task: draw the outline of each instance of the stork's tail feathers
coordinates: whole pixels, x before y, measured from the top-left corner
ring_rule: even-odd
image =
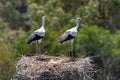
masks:
[[[34,35],[30,35],[26,41],[27,44],[30,44],[33,40],[35,36]]]
[[[29,44],[33,41],[27,40],[26,43]]]
[[[33,41],[34,41],[34,39],[36,36],[35,32],[34,34],[33,32],[27,39],[26,43],[29,44]]]
[[[63,44],[63,42],[61,41],[58,42],[61,44]]]
[[[62,45],[63,41],[61,37],[60,35],[58,38],[59,43],[61,43]]]

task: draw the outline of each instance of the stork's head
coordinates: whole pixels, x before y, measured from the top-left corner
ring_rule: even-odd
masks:
[[[44,16],[43,15],[42,20],[45,20],[46,18],[46,16]]]
[[[80,17],[77,17],[75,21],[77,23],[82,23],[83,22]]]

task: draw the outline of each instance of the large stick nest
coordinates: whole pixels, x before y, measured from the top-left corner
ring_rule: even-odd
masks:
[[[16,65],[16,72],[13,79],[11,80],[92,80],[93,72],[93,65],[91,63],[91,59],[89,58],[77,58],[61,57],[57,57],[42,55],[43,56],[38,55],[36,56],[27,57],[25,56],[21,57],[20,61],[19,59]]]

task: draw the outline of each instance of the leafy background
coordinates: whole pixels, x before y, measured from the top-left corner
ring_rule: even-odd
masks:
[[[68,0],[70,1],[64,0],[18,0],[0,0],[0,54],[0,79],[3,80],[8,80],[13,76],[15,69],[15,63],[19,57],[23,55],[30,56],[35,54],[35,43],[33,43],[29,45],[26,44],[26,40],[29,35],[35,30],[41,27],[41,18],[44,14],[47,18],[47,20],[45,24],[46,33],[45,37],[40,45],[42,54],[53,55],[63,55],[68,56],[69,52],[70,41],[63,44],[62,45],[58,43],[57,39],[59,35],[60,35],[66,30],[70,28],[75,26],[75,22],[74,21],[76,17],[81,17],[84,22],[85,23],[80,25],[79,31],[76,38],[75,37],[74,46],[74,52],[76,55],[76,57],[88,57],[86,56],[92,57],[96,66],[97,71],[95,72],[94,79],[97,80],[119,80],[120,78],[120,29],[120,13],[120,0]]]

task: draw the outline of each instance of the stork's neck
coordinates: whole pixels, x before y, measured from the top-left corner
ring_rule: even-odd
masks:
[[[45,23],[45,19],[42,19],[42,27],[44,27]]]
[[[77,21],[76,23],[76,29],[80,28],[79,27],[79,23]]]

